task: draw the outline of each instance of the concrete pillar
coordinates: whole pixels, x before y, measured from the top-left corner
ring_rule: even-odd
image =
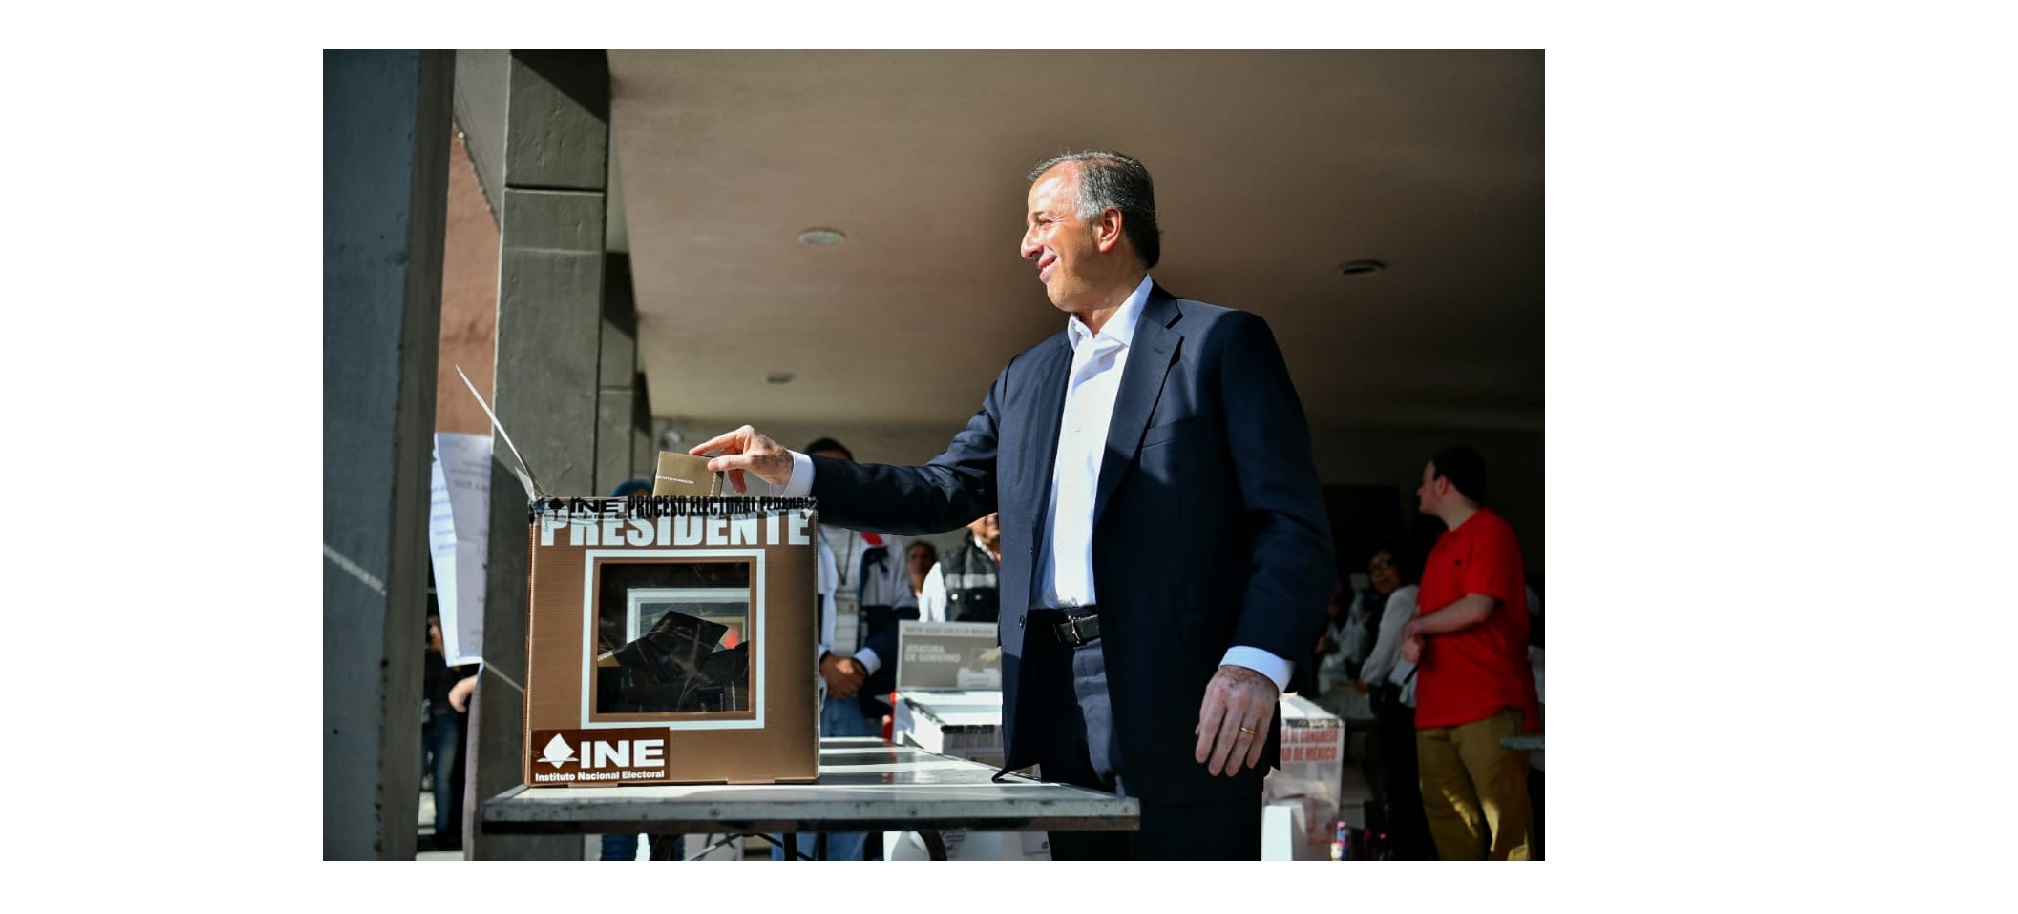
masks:
[[[423,648],[429,556],[427,534],[447,171],[453,51],[324,51],[324,170],[323,537],[324,541],[323,702],[323,854],[329,860],[412,860],[416,853]]]
[[[501,210],[501,252],[494,407],[505,429],[550,494],[603,495],[597,488],[598,408],[602,343],[609,93],[608,66],[605,51],[513,51],[507,69]],[[487,664],[472,719],[475,753],[469,779],[470,828],[466,854],[474,859],[523,860],[581,859],[583,843],[578,836],[486,834],[476,813],[483,799],[522,783],[527,557],[527,496],[507,465],[494,466],[484,643]],[[495,453],[510,454],[500,441]]]
[[[645,374],[641,371],[634,376],[632,387],[633,393],[633,410],[630,440],[632,465],[636,474],[648,476],[656,469],[656,448],[653,431],[654,422]]]
[[[640,434],[649,439],[649,414],[640,433],[638,419],[642,397],[642,378],[638,371],[637,324],[628,255],[612,252],[606,259],[601,361],[599,375],[596,494],[606,495],[623,481],[643,474],[652,467],[637,461],[635,443]]]

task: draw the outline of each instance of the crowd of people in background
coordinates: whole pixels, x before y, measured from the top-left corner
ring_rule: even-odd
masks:
[[[1532,802],[1540,777],[1529,769],[1528,752],[1503,747],[1505,737],[1542,731],[1541,708],[1530,663],[1540,650],[1541,598],[1525,569],[1510,525],[1485,505],[1489,490],[1485,465],[1475,450],[1459,445],[1439,452],[1427,461],[1417,500],[1435,535],[1381,543],[1364,559],[1368,589],[1356,593],[1342,573],[1332,598],[1331,623],[1316,647],[1321,703],[1342,716],[1373,720],[1364,768],[1371,797],[1366,832],[1380,837],[1372,851],[1386,860],[1540,859],[1539,815]]]

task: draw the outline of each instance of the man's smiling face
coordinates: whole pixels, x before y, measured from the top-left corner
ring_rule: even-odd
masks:
[[[1066,162],[1048,169],[1031,187],[1028,198],[1027,228],[1019,250],[1022,256],[1035,262],[1040,277],[1054,306],[1069,313],[1077,313],[1092,304],[1085,301],[1092,286],[1087,271],[1096,249],[1097,226],[1080,218],[1077,213],[1078,191],[1077,163]]]

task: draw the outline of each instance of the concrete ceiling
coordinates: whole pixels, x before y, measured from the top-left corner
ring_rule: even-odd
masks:
[[[610,51],[610,55],[614,139],[611,248],[631,253],[642,362],[655,415],[956,427],[971,415],[1006,359],[1064,326],[1029,263],[1018,256],[1029,166],[1064,150],[1111,147],[1140,158],[1156,179],[1165,251],[1153,276],[1172,293],[1254,311],[1272,323],[1314,428],[1429,427],[1540,431],[1544,414],[1544,54],[1532,52],[883,52]],[[1377,276],[1342,277],[1337,266],[1367,257],[1387,264]],[[814,248],[798,238],[814,226],[844,232],[841,245]]]

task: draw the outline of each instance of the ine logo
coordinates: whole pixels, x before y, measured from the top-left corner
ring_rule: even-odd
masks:
[[[550,733],[533,764],[548,764],[554,771],[538,773],[538,781],[622,780],[663,777],[667,763],[668,734],[661,728],[621,728],[617,729],[542,731]]]
[[[538,761],[549,763],[558,769],[568,762],[573,760],[574,750],[570,747],[561,734],[556,733],[544,748],[544,754]]]

